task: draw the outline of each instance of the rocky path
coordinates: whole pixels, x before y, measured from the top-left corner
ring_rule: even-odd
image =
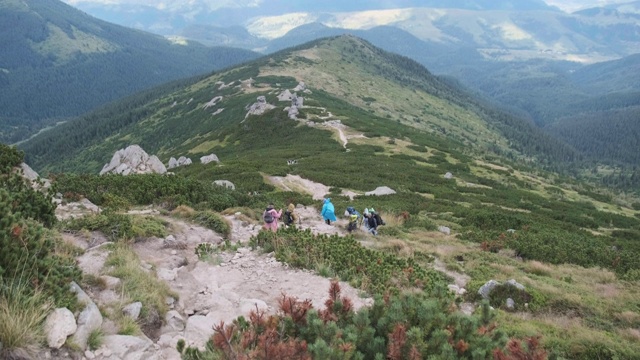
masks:
[[[178,297],[166,299],[171,309],[167,314],[162,326],[151,334],[134,336],[117,335],[118,328],[112,320],[104,318],[101,328],[105,336],[103,344],[99,349],[78,354],[65,351],[48,350],[41,354],[44,359],[75,359],[122,360],[146,359],[157,360],[177,360],[181,358],[175,348],[178,340],[183,339],[191,346],[203,347],[213,331],[211,327],[222,322],[228,323],[239,316],[247,316],[252,309],[261,309],[274,314],[278,309],[278,300],[285,294],[311,300],[315,308],[322,308],[327,296],[330,280],[306,270],[293,269],[275,259],[273,255],[250,250],[248,240],[259,232],[261,225],[251,222],[239,214],[226,216],[232,228],[229,239],[235,250],[229,251],[215,251],[203,258],[199,258],[194,251],[201,243],[220,244],[224,241],[223,237],[209,229],[174,218],[163,216],[152,210],[143,210],[131,213],[160,217],[170,224],[171,234],[165,238],[151,238],[136,242],[132,247],[145,269],[154,273],[157,278],[165,282]],[[105,236],[98,232],[77,234],[63,234],[64,239],[86,251],[78,258],[78,263],[84,273],[105,279],[110,285],[101,290],[88,289],[89,298],[101,309],[122,308],[125,295],[117,292],[119,279],[104,276],[111,270],[104,265],[111,248]],[[308,229],[315,234],[332,234],[345,235],[346,220],[341,220],[331,225],[325,224],[315,208],[298,206],[296,210],[301,220],[297,226],[302,229]],[[440,260],[435,260],[434,268],[445,273],[455,280],[455,284],[450,285],[450,290],[460,293],[469,280],[468,276],[448,271]],[[345,283],[341,283],[343,294],[351,298],[356,309],[372,304],[372,299],[360,297],[360,292]],[[79,207],[72,204],[68,211],[75,216],[82,216],[82,210],[89,213],[97,210],[88,204]],[[462,312],[473,312],[473,304],[462,304]],[[63,209],[59,217],[65,217]]]

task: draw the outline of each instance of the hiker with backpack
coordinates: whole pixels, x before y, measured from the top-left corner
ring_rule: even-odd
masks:
[[[332,220],[333,222],[337,221],[337,219],[335,215],[335,210],[334,206],[331,202],[331,198],[325,198],[321,213],[325,222],[327,225],[331,225]]]
[[[374,215],[370,212],[368,212],[365,219],[365,223],[367,228],[369,232],[375,236],[377,235],[377,228],[379,224],[378,224]]]
[[[270,203],[263,213],[264,227],[265,230],[270,230],[274,232],[278,231],[278,220],[282,214],[282,210],[278,211],[275,210],[273,203]]]
[[[293,203],[290,203],[287,209],[284,214],[284,224],[288,227],[294,225],[297,221],[299,224],[300,220],[298,214],[295,213],[295,207]]]
[[[350,206],[351,207],[347,207],[346,211],[348,215],[349,219],[349,223],[347,229],[350,233],[358,228],[362,225],[363,221],[363,217],[355,208]]]
[[[375,210],[374,208],[370,208],[369,210],[368,208],[368,212],[372,214],[376,220],[378,226],[383,225],[385,225],[385,223],[381,217]]]

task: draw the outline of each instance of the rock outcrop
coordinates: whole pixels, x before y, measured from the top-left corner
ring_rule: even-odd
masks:
[[[212,107],[218,104],[223,98],[222,96],[217,96],[213,98],[208,102],[203,105],[203,109],[207,109],[210,107]]]
[[[281,101],[289,101],[291,100],[293,95],[292,94],[288,89],[286,89],[277,96],[278,100]]]
[[[103,319],[99,309],[87,294],[74,282],[71,284],[71,291],[75,293],[79,303],[86,305],[77,318],[77,329],[72,338],[71,341],[79,347],[80,349],[85,350],[87,346],[87,342],[91,333],[101,328]]]
[[[374,195],[377,196],[385,195],[396,194],[396,191],[386,186],[381,186],[383,187],[378,187],[374,190],[369,192],[366,192],[365,195],[370,196]]]
[[[113,156],[110,162],[104,166],[99,175],[102,175],[107,173],[120,174],[122,175],[156,173],[163,174],[167,172],[166,168],[162,162],[155,155],[149,156],[139,145],[132,145],[124,149],[118,150]]]
[[[293,89],[294,93],[296,91],[302,91],[306,90],[306,84],[302,81],[300,81],[297,86]]]
[[[248,112],[245,117],[245,119],[250,115],[261,115],[265,113],[267,111],[275,108],[275,106],[270,104],[266,102],[266,97],[264,96],[258,96],[257,98],[257,102],[251,105],[247,108]]]
[[[170,158],[167,169],[172,169],[180,166],[184,166],[192,164],[192,160],[189,158],[182,156],[177,159],[177,160],[173,157]]]

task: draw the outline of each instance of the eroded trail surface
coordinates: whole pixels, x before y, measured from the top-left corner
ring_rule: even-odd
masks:
[[[162,327],[144,335],[134,336],[116,335],[119,329],[113,321],[105,318],[102,329],[107,340],[98,350],[85,352],[81,358],[113,360],[123,359],[181,359],[175,348],[178,340],[183,339],[190,345],[203,347],[213,332],[212,327],[222,322],[228,323],[240,316],[247,316],[251,310],[263,309],[269,313],[278,312],[278,301],[285,294],[302,299],[310,299],[315,308],[322,309],[327,298],[330,280],[306,270],[294,269],[276,260],[273,255],[251,250],[248,246],[249,239],[260,231],[261,225],[250,223],[238,216],[225,216],[233,227],[228,239],[239,247],[234,251],[216,251],[201,259],[196,254],[196,247],[203,243],[219,244],[224,241],[222,236],[208,229],[179,219],[162,216],[155,212],[146,211],[142,214],[160,217],[170,224],[171,234],[165,238],[148,238],[134,243],[133,248],[143,267],[166,283],[178,298],[167,298],[170,309]],[[86,250],[79,258],[78,262],[84,273],[100,277],[110,273],[111,268],[104,264],[111,250],[110,244],[102,234],[96,233],[64,234],[65,240]],[[298,226],[303,229],[309,229],[314,233],[345,234],[342,224],[326,225],[315,208],[298,207],[297,211],[301,219]],[[89,296],[100,308],[120,310],[126,297],[117,291],[117,286],[104,289],[86,289]],[[352,299],[355,309],[372,304],[373,299],[360,297],[360,291],[341,281],[342,295]],[[43,353],[43,357],[58,359],[78,359],[77,354],[56,351]]]

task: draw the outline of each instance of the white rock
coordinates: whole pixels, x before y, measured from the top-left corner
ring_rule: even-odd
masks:
[[[111,173],[126,175],[133,173],[147,173],[151,172],[163,174],[166,173],[166,168],[155,155],[149,156],[139,145],[132,145],[124,149],[118,150],[113,156],[110,162],[104,166],[100,173],[100,175]]]
[[[212,183],[219,186],[221,186],[226,187],[232,190],[235,190],[235,185],[231,182],[227,180],[216,180]]]
[[[451,231],[452,230],[448,227],[444,226],[439,226],[438,229],[438,231],[447,235],[450,235]]]
[[[449,172],[447,172],[444,176],[445,179],[451,179],[453,178],[453,174]]]
[[[200,162],[203,164],[207,164],[213,162],[219,162],[219,161],[218,157],[214,154],[209,154],[211,155],[204,156],[200,158]]]
[[[169,310],[171,311],[168,311],[165,317],[166,322],[169,327],[176,331],[181,331],[185,329],[185,321],[183,317],[178,312],[174,310]]]
[[[374,190],[369,192],[366,192],[365,195],[369,196],[373,195],[378,196],[394,194],[396,194],[396,191],[386,186],[381,186],[383,187],[378,187]]]
[[[142,303],[140,302],[135,302],[125,306],[122,310],[123,314],[135,320],[137,320],[140,314],[142,307]]]
[[[59,349],[65,342],[68,336],[73,335],[77,329],[77,325],[73,313],[66,308],[58,308],[53,311],[46,319],[44,327],[47,339],[48,346],[55,349]]]

